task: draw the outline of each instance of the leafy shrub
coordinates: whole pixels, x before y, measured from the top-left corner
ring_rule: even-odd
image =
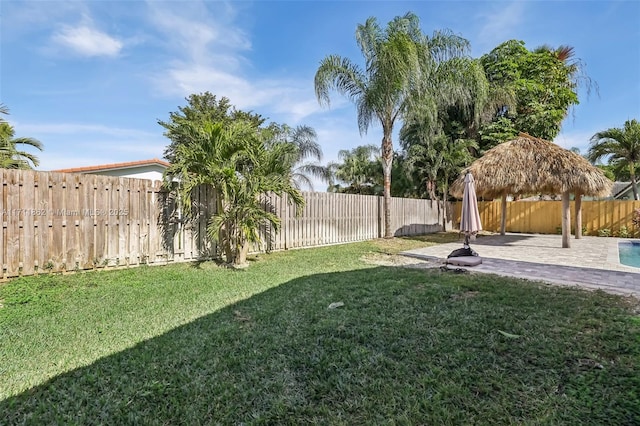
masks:
[[[628,238],[632,235],[631,234],[630,232],[626,226],[622,226],[619,231],[617,235],[621,238]]]
[[[581,235],[585,236],[588,235],[588,230],[586,225],[582,225],[581,230]],[[573,228],[572,228],[575,235],[575,224]]]
[[[637,228],[640,228],[640,208],[634,210],[632,220],[633,225]]]
[[[598,229],[598,236],[603,237],[610,237],[611,235],[611,230],[608,228]]]

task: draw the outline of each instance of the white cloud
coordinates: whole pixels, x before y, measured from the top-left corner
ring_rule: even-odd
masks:
[[[221,96],[226,96],[230,98],[237,107],[249,107],[261,104],[264,100],[262,94],[254,90],[251,84],[246,80],[231,73],[226,72],[214,66],[195,63],[176,62],[168,69],[168,75],[171,85],[165,85],[163,88],[167,94],[181,95],[208,90]],[[251,96],[247,96],[250,92]]]
[[[590,138],[599,130],[593,130],[595,131],[587,132],[583,131],[577,132],[569,132],[561,131],[559,135],[554,139],[554,142],[565,149],[578,148],[581,155],[585,155],[588,151]]]
[[[564,122],[562,130],[554,140],[555,143],[567,149],[578,148],[581,155],[585,155],[589,148],[591,138],[597,133],[609,128],[620,127],[620,124],[616,124],[615,117],[604,117],[598,118],[597,122],[589,121],[588,124],[581,123],[580,130],[573,130],[578,128],[574,126],[572,122]]]
[[[279,104],[275,105],[275,112],[282,114],[289,115],[292,121],[291,125],[298,124],[308,116],[321,110],[321,109],[316,99],[311,97],[306,97],[300,94],[299,99],[283,99]],[[295,98],[298,94],[294,89],[291,94]]]
[[[165,147],[168,142],[162,135],[160,131],[155,132],[96,124],[70,123],[18,123],[22,135],[26,134],[39,140],[44,144],[44,152],[36,154],[41,161],[40,170],[47,170],[94,165],[155,158],[161,158]]]
[[[76,53],[86,57],[101,56],[106,56],[110,57],[117,56],[123,47],[123,43],[119,40],[85,23],[75,27],[66,25],[57,31],[52,37],[53,42],[63,48],[70,49]]]
[[[166,69],[157,70],[152,80],[160,95],[185,97],[192,93],[208,91],[217,95],[229,98],[232,104],[241,109],[251,109],[270,118],[276,113],[293,126],[320,108],[312,91],[311,80],[279,78],[248,78],[248,71],[252,71],[252,64],[244,55],[251,52],[251,41],[246,32],[234,25],[235,11],[232,4],[221,2],[194,2],[187,3],[149,2],[150,17],[169,52],[175,59],[167,62]]]
[[[97,134],[135,139],[142,139],[159,136],[157,134],[135,129],[121,128],[97,124],[65,123],[40,124],[18,123],[15,126],[19,126],[22,133],[28,134],[63,135],[86,134]]]
[[[166,75],[156,77],[155,81],[158,88],[163,94],[183,97],[189,94],[209,91],[220,97],[224,96],[230,99],[233,105],[241,109],[255,109],[259,107],[264,111],[256,111],[268,115],[273,113],[284,116],[294,125],[310,115],[321,110],[308,81],[296,80],[274,80],[260,79],[252,81],[242,77],[235,73],[224,71],[217,66],[199,63],[175,62],[169,68]]]
[[[88,6],[85,2],[74,0],[56,0],[55,3],[38,1],[3,1],[1,6],[2,12],[2,32],[3,42],[8,42],[16,38],[21,38],[28,37],[34,30],[49,29],[58,23],[67,20],[71,17],[80,17],[87,14],[89,10]]]
[[[495,47],[500,43],[513,38],[518,33],[524,22],[527,2],[521,1],[515,1],[513,2],[502,2],[496,3],[494,7],[478,15],[477,19],[482,22],[481,27],[474,42],[484,49],[491,49]]]
[[[209,3],[209,7],[215,8],[215,19],[205,3],[196,1],[189,2],[147,2],[151,20],[158,30],[168,37],[164,40],[180,53],[194,61],[213,61],[218,62],[215,57],[228,50],[232,55],[221,55],[226,60],[222,65],[227,68],[234,68],[238,65],[237,61],[241,60],[240,51],[250,50],[251,46],[248,36],[240,29],[228,24],[235,16],[230,7],[221,2]]]

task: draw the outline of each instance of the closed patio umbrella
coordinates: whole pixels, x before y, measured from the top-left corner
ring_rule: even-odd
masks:
[[[475,186],[475,182],[472,174],[469,172],[465,174],[464,183],[464,190],[463,194],[460,230],[465,236],[465,247],[469,246],[469,241],[475,239],[475,236],[482,228],[477,202]]]
[[[475,236],[482,228],[478,207],[475,188],[475,182],[472,174],[467,172],[464,179],[464,184],[460,230],[465,236],[463,248],[455,250],[448,256],[446,263],[463,266],[474,266],[483,262],[478,253],[471,249],[468,242],[475,239]]]

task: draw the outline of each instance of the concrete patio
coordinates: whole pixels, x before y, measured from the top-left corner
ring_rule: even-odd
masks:
[[[470,271],[496,274],[563,285],[578,286],[591,289],[598,289],[617,294],[640,296],[640,269],[620,264],[618,256],[618,242],[626,239],[598,237],[584,237],[580,239],[571,239],[571,248],[561,248],[561,235],[523,234],[508,234],[503,236],[499,235],[480,236],[470,245],[483,258],[483,264],[476,266],[463,268]],[[425,265],[434,267],[444,265],[447,257],[454,249],[462,248],[462,236],[459,242],[443,244],[430,247],[403,252],[402,255],[427,261]],[[450,264],[449,268],[459,268]]]

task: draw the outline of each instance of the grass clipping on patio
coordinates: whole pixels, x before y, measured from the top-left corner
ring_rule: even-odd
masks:
[[[5,423],[55,423],[238,424],[373,424],[386,423],[425,424],[514,423],[589,424],[638,424],[640,420],[640,328],[636,300],[480,274],[454,274],[428,269],[376,266],[361,261],[365,257],[389,255],[429,242],[424,239],[396,239],[262,255],[247,270],[235,271],[204,264],[197,266],[179,265],[60,276],[44,276],[16,280],[0,287],[0,409]]]

